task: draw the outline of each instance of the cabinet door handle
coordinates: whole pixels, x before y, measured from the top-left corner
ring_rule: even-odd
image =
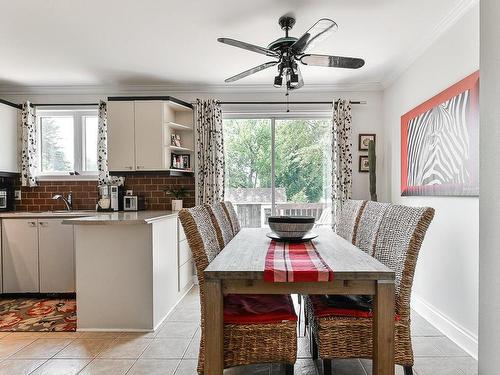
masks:
[[[145,167],[143,166],[137,165],[136,169],[137,167],[137,169],[141,169]]]
[[[48,224],[47,222],[39,222],[39,224],[41,227],[45,227],[49,225]]]
[[[30,227],[35,227],[36,225],[36,221],[29,221],[28,224]]]
[[[131,170],[134,168],[131,166],[126,167],[127,169]]]

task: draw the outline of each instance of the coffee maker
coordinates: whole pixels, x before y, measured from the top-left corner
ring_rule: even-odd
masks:
[[[100,199],[98,205],[98,210],[103,211],[123,211],[123,205],[124,187],[112,184],[107,185],[100,186]]]

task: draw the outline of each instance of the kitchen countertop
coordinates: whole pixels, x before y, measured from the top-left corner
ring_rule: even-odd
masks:
[[[81,210],[67,211],[61,210],[59,211],[20,211],[0,212],[0,219],[14,218],[60,218],[77,217],[92,216],[96,214],[96,211],[88,210]]]
[[[120,224],[124,225],[137,224],[150,224],[156,221],[171,217],[176,217],[179,212],[163,210],[161,211],[144,211],[108,212],[95,212],[89,216],[70,218],[63,220],[63,224],[76,225],[115,225]]]

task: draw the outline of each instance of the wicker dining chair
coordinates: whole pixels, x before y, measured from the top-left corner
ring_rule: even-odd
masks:
[[[379,228],[374,251],[374,257],[395,271],[396,316],[395,323],[395,363],[404,367],[405,375],[414,374],[412,369],[414,362],[410,329],[410,299],[413,280],[418,254],[427,229],[434,216],[434,208],[416,208],[397,205],[391,205],[386,210]],[[311,338],[313,357],[323,359],[324,375],[331,375],[331,360],[343,358],[372,358],[372,319],[341,316],[330,316],[316,317],[313,298],[322,297],[307,297],[306,302]]]
[[[362,211],[357,228],[355,240],[354,244],[363,251],[372,256],[374,251],[378,232],[382,219],[386,211],[390,207],[390,203],[381,203],[372,201],[368,201],[365,205]]]
[[[356,234],[361,212],[366,204],[366,200],[347,200],[343,203],[340,215],[336,230],[337,234],[345,239],[350,242],[354,244],[356,239]]]
[[[224,368],[257,363],[285,363],[286,375],[293,375],[293,367],[296,360],[297,343],[296,320],[281,320],[277,322],[244,324],[246,323],[230,324],[224,323]],[[204,306],[205,294],[204,289],[205,285],[204,270],[220,251],[219,242],[208,210],[203,206],[198,206],[188,209],[184,209],[179,212],[179,218],[185,232],[188,243],[190,247],[197,270],[201,308],[201,336],[197,372],[202,375],[204,371],[205,353],[205,315]],[[288,302],[293,309],[290,297],[286,296]]]
[[[223,206],[222,202],[216,202],[212,204],[204,204],[210,215],[216,232],[219,245],[221,249],[225,247],[234,236],[233,230],[231,224]]]
[[[233,202],[227,201],[222,202],[222,203],[226,213],[230,221],[233,231],[234,235],[235,235],[239,232],[241,228],[239,220],[235,209],[232,203]]]

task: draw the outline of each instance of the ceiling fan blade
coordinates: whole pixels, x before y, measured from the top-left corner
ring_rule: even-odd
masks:
[[[302,64],[307,65],[315,66],[332,67],[352,69],[357,69],[362,67],[366,62],[362,59],[358,58],[335,56],[324,55],[310,54],[304,54],[299,60]]]
[[[222,43],[226,44],[247,50],[258,53],[273,57],[279,57],[278,53],[272,50],[262,47],[244,42],[229,38],[218,38],[217,40]]]
[[[325,38],[338,29],[337,25],[332,19],[323,18],[318,21],[305,33],[294,43],[291,47],[293,54],[300,54],[317,42]]]
[[[268,62],[252,68],[226,79],[225,82],[228,83],[233,82],[265,69],[276,65],[279,63],[276,61],[271,61],[273,62]]]
[[[289,89],[294,90],[298,89],[304,86],[304,83],[300,68],[298,67],[300,66],[296,66],[295,71],[298,76],[298,82],[293,85],[290,86]]]

